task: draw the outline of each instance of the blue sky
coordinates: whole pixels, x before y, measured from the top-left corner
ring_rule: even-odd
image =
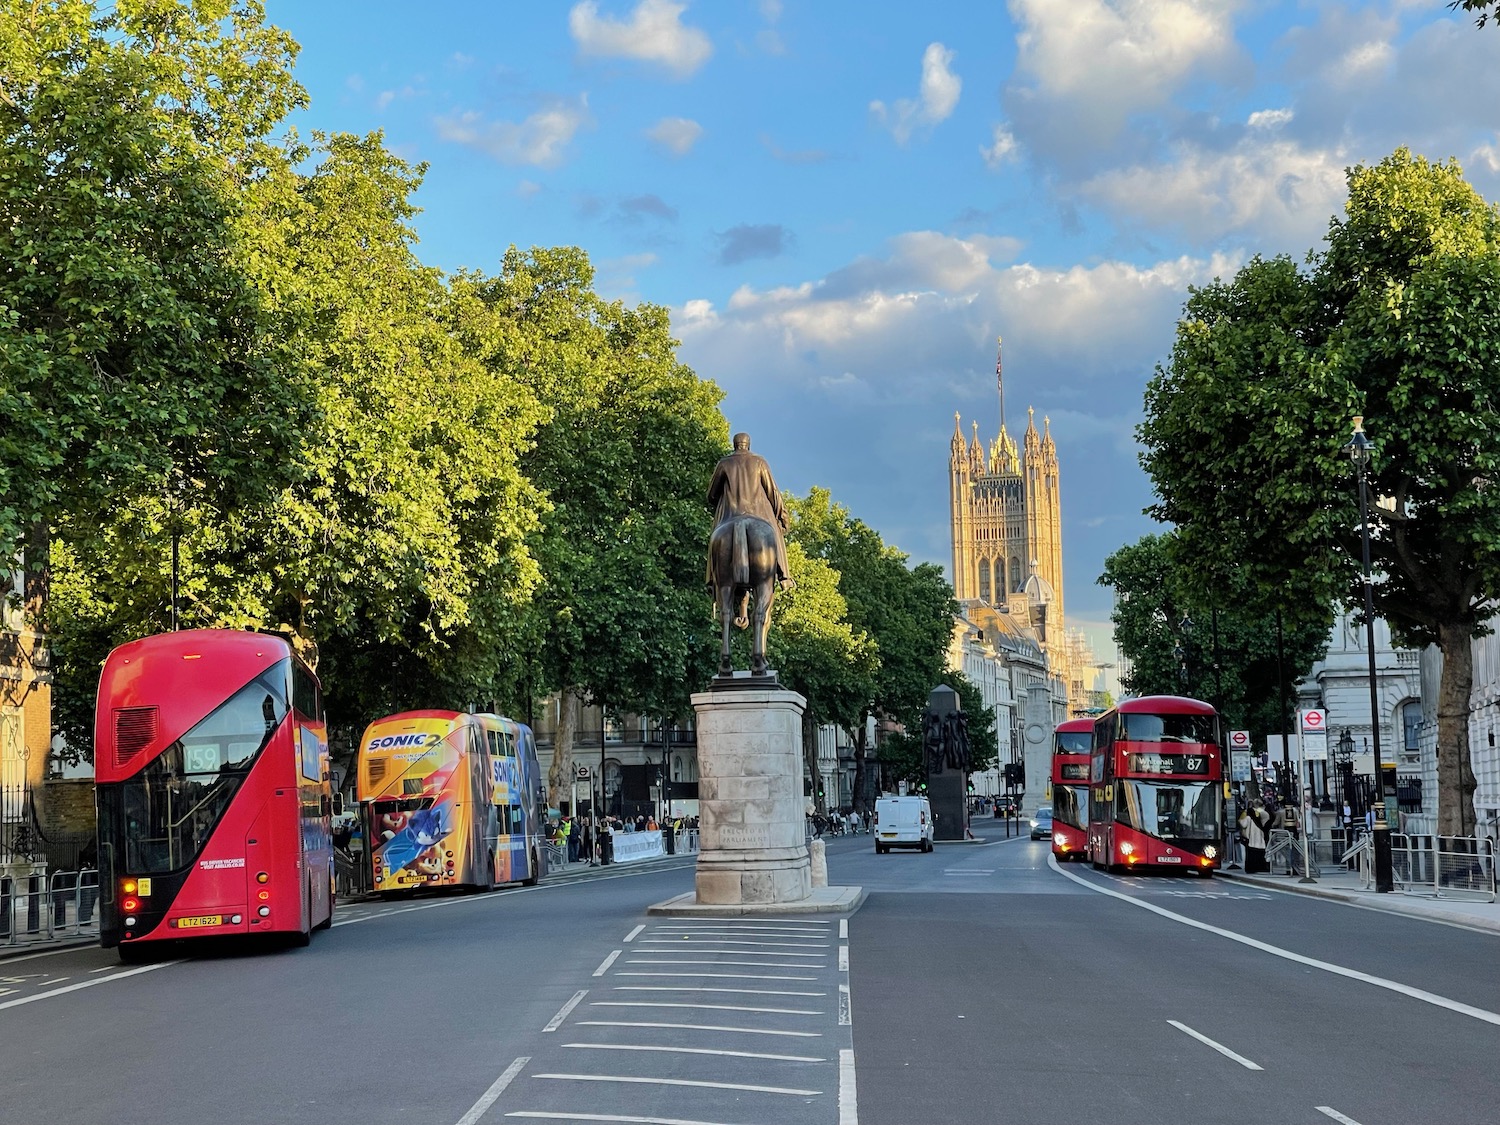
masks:
[[[1477,29],[1438,0],[1022,0],[920,4],[904,0],[601,0],[554,2],[267,0],[268,16],[303,45],[297,73],[313,100],[298,129],[383,133],[395,152],[430,165],[419,199],[419,255],[432,266],[493,271],[508,245],[580,245],[592,257],[604,295],[669,306],[684,361],[723,388],[730,427],[749,431],[785,489],[801,493],[818,484],[915,559],[949,564],[947,453],[956,410],[989,441],[996,431],[995,336],[1004,335],[1007,426],[1019,438],[1028,405],[1049,418],[1060,456],[1068,624],[1084,629],[1108,661],[1110,593],[1094,583],[1109,552],[1157,528],[1140,512],[1152,499],[1133,437],[1146,380],[1168,351],[1187,286],[1231,273],[1252,254],[1312,249],[1343,202],[1345,167],[1378,160],[1402,143],[1431,158],[1456,157],[1489,199],[1500,194],[1500,29]]]

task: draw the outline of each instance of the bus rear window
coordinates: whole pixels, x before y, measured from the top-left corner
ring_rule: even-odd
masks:
[[[1135,742],[1214,744],[1218,743],[1218,720],[1216,715],[1188,714],[1165,714],[1126,713],[1121,715],[1121,740]]]
[[[1092,730],[1081,732],[1058,732],[1055,736],[1055,753],[1062,754],[1087,754],[1091,752],[1092,746]]]

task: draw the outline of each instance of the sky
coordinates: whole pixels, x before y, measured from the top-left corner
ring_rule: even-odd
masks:
[[[989,443],[999,427],[995,340],[1003,335],[1006,426],[1019,440],[1029,407],[1049,420],[1059,453],[1068,625],[1085,630],[1100,661],[1114,661],[1109,590],[1095,584],[1109,553],[1161,528],[1142,513],[1153,499],[1134,436],[1147,380],[1168,355],[1188,287],[1230,275],[1253,255],[1316,250],[1345,199],[1345,168],[1378,161],[1402,144],[1432,159],[1456,158],[1485,197],[1500,198],[1500,26],[1479,29],[1440,0],[955,0],[585,0],[578,2],[267,0],[268,17],[302,44],[296,72],[312,103],[291,122],[301,131],[381,132],[397,155],[428,164],[416,222],[419,258],[442,269],[495,272],[507,247],[577,245],[589,253],[602,295],[668,307],[683,361],[722,388],[730,429],[749,432],[784,490],[801,494],[818,485],[914,560],[950,565],[948,451],[956,412]]]

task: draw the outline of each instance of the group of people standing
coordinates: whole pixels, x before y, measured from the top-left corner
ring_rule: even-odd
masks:
[[[660,826],[653,815],[641,814],[633,818],[607,817],[599,818],[564,816],[556,824],[553,834],[553,843],[565,849],[568,863],[586,861],[591,865],[605,865],[614,861],[614,837],[618,834],[664,830],[668,853],[673,854],[676,835],[696,826],[696,818],[675,817],[669,824]]]

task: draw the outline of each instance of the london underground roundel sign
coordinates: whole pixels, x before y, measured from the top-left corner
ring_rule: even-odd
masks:
[[[1235,730],[1230,732],[1229,737],[1229,745],[1234,749],[1249,749],[1250,745],[1250,735],[1249,731],[1243,730]]]

